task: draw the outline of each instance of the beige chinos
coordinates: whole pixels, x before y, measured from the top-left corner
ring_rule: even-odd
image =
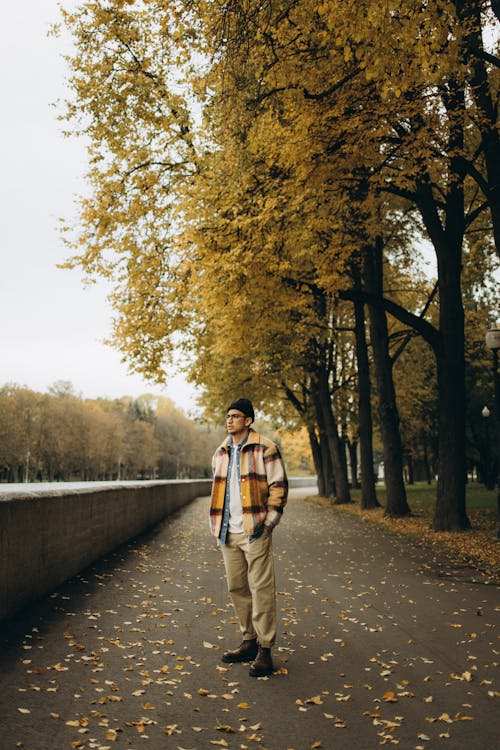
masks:
[[[270,649],[276,639],[276,616],[275,577],[271,534],[264,533],[257,539],[250,542],[247,535],[228,533],[226,544],[221,546],[225,567],[229,593],[239,619],[241,632],[244,640],[257,639],[261,647]]]

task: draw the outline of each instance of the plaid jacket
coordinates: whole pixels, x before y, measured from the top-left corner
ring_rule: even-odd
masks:
[[[279,523],[287,499],[288,489],[288,482],[284,465],[278,447],[270,440],[250,428],[247,442],[241,450],[240,474],[244,532],[250,536],[256,533],[265,523],[274,527]],[[213,534],[219,538],[222,523],[229,458],[228,444],[230,440],[229,436],[217,449],[212,460],[213,479],[210,514],[210,526]]]

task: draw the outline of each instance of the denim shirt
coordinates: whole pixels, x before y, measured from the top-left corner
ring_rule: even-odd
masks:
[[[229,479],[233,469],[233,463],[236,462],[235,468],[237,472],[238,482],[240,482],[240,465],[241,451],[248,439],[248,434],[239,445],[234,446],[232,436],[228,444],[229,456],[229,461],[227,474],[222,523],[219,539],[221,545],[227,543],[227,538],[229,525],[230,507],[230,483]],[[248,538],[250,542],[260,537],[264,529],[260,529]]]

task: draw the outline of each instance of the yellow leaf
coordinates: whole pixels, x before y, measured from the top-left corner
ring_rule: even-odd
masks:
[[[219,724],[215,727],[217,731],[221,731],[229,733],[235,733],[235,729],[229,725],[225,724]]]
[[[449,715],[450,714],[444,713],[439,716],[439,719],[448,723],[453,723],[453,721]]]
[[[59,672],[68,671],[68,667],[64,666],[59,663],[58,663],[48,668]]]
[[[387,691],[382,697],[384,701],[393,703],[398,702],[398,700],[393,691]]]
[[[322,705],[323,703],[322,699],[320,695],[317,695],[306,700],[305,702],[307,703],[319,705]]]
[[[174,734],[179,734],[183,733],[176,727],[178,727],[177,723],[172,725],[167,725],[164,730],[165,732],[168,736],[172,736]]]

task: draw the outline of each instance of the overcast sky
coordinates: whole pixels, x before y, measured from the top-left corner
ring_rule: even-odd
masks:
[[[63,137],[52,102],[65,95],[64,81],[65,65],[60,56],[69,50],[70,41],[47,36],[50,27],[58,18],[58,0],[25,0],[6,3],[2,10],[2,42],[0,49],[2,116],[1,120],[0,155],[2,170],[0,185],[1,248],[0,295],[0,386],[11,381],[43,393],[57,380],[69,380],[83,397],[117,397],[125,395],[137,396],[147,392],[169,396],[186,411],[193,407],[195,394],[182,378],[175,377],[167,388],[149,385],[138,376],[130,376],[118,353],[101,342],[111,331],[111,311],[106,299],[105,283],[83,287],[80,271],[57,270],[57,264],[65,259],[67,251],[58,233],[58,218],[75,216],[75,197],[84,192],[85,150],[83,144]],[[63,5],[69,9],[78,3],[73,0],[64,0]]]

